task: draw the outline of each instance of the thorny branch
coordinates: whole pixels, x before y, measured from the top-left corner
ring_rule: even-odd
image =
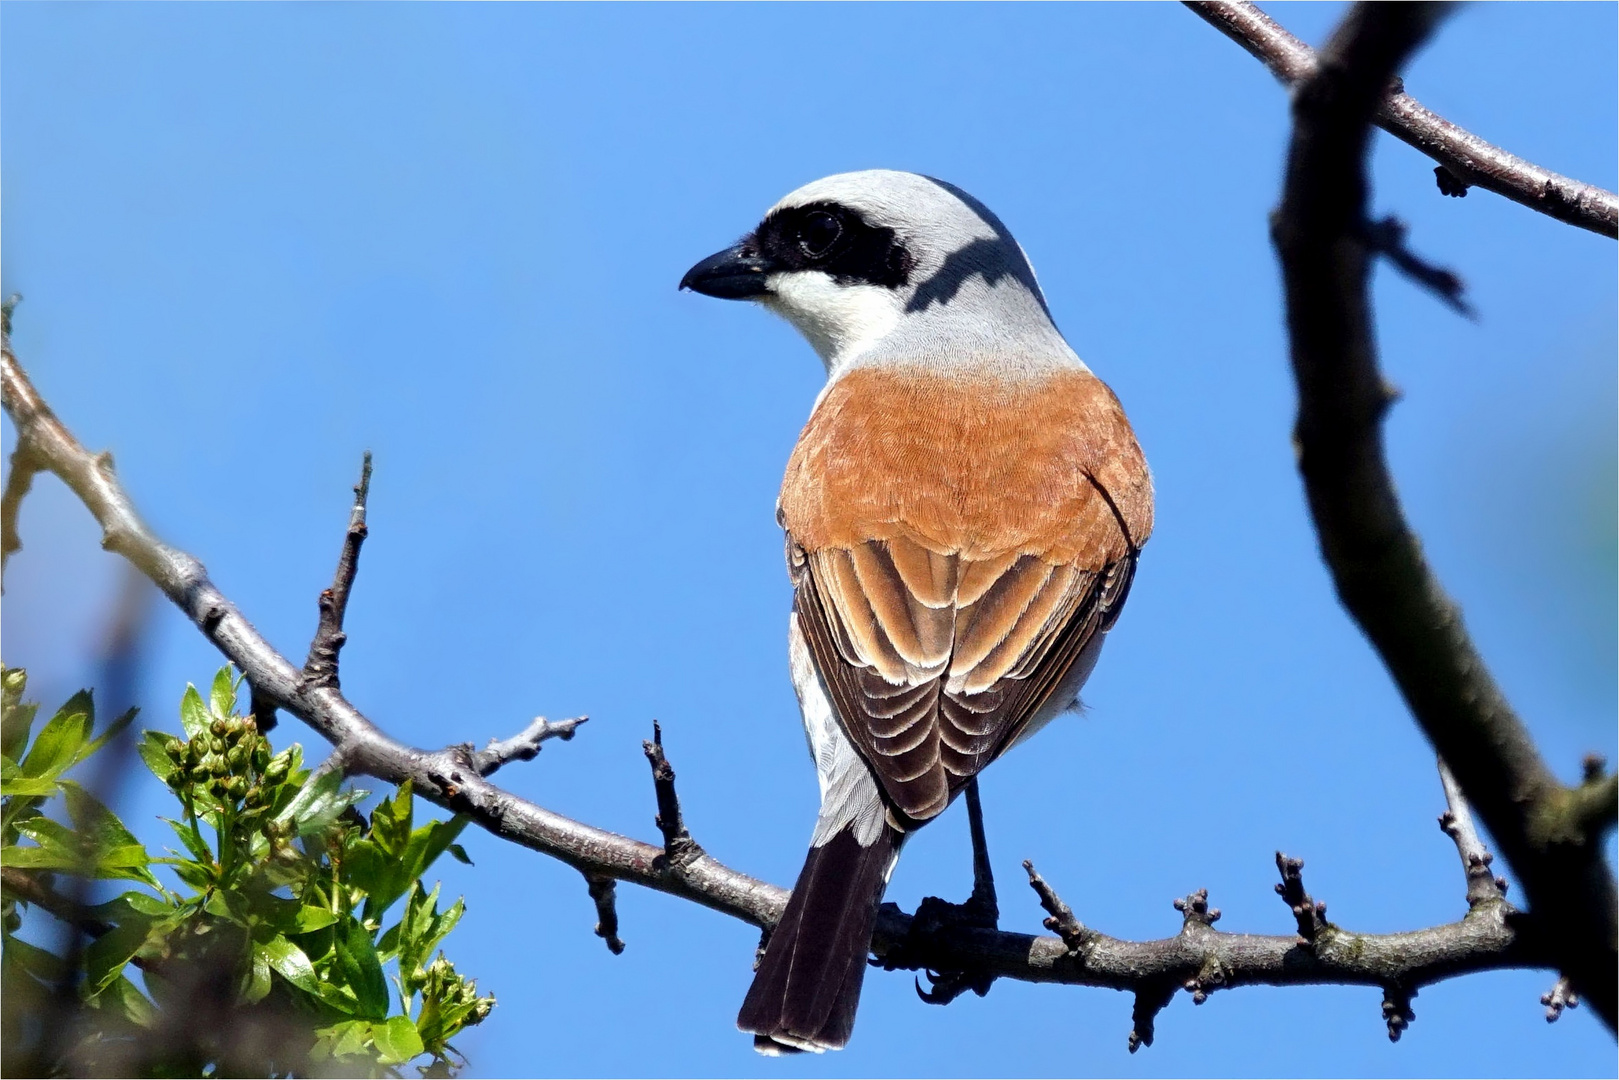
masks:
[[[1491,144],[1430,111],[1404,92],[1402,84],[1386,82],[1371,122],[1439,163],[1435,171],[1440,191],[1446,196],[1463,197],[1469,186],[1479,186],[1553,218],[1611,238],[1619,237],[1619,196],[1604,189],[1552,172]],[[1251,3],[1219,0],[1186,0],[1186,6],[1262,62],[1283,83],[1293,88],[1313,77],[1320,66],[1313,50]]]
[[[1615,779],[1591,767],[1579,788],[1565,788],[1548,768],[1466,632],[1459,611],[1432,573],[1405,519],[1383,454],[1382,421],[1391,400],[1379,368],[1367,284],[1374,255],[1365,233],[1369,193],[1366,169],[1372,123],[1392,77],[1432,30],[1443,12],[1438,5],[1360,5],[1338,29],[1294,94],[1294,126],[1282,204],[1274,218],[1273,239],[1282,263],[1293,368],[1300,395],[1294,442],[1321,548],[1342,602],[1376,648],[1416,719],[1488,828],[1524,887],[1535,936],[1611,1030],[1616,1024],[1615,882],[1602,854],[1602,833],[1615,817]]]
[[[50,411],[11,352],[8,335],[3,354],[4,407],[16,425],[18,441],[87,505],[103,529],[103,546],[124,556],[150,578],[248,679],[259,701],[295,715],[334,745],[334,755],[347,771],[397,784],[410,779],[417,795],[468,818],[494,835],[564,862],[584,873],[598,912],[598,931],[611,948],[618,939],[611,883],[621,880],[698,903],[761,928],[773,926],[785,905],[787,891],[718,863],[692,840],[683,823],[660,728],[644,747],[653,770],[663,845],[652,845],[566,818],[493,785],[479,771],[477,753],[465,744],[434,751],[410,747],[386,735],[346,699],[336,684],[318,683],[273,648],[217,588],[197,559],[158,540],[143,523],[104,456],[90,455]],[[912,917],[889,905],[880,914],[872,948],[880,963],[913,971],[968,971],[994,978],[1112,988],[1136,993],[1131,1047],[1152,1043],[1152,1017],[1184,986],[1201,998],[1214,989],[1253,985],[1339,984],[1415,988],[1469,972],[1549,965],[1507,922],[1502,904],[1481,906],[1454,923],[1403,933],[1364,936],[1341,930],[1305,952],[1294,935],[1262,936],[1215,931],[1204,893],[1177,903],[1185,916],[1180,934],[1159,941],[1127,942],[1081,926],[1049,886],[1035,886],[1064,937],[1036,936],[956,923],[914,935]]]

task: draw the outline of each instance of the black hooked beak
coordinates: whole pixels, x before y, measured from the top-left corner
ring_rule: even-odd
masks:
[[[737,300],[756,298],[770,293],[766,280],[777,268],[771,261],[749,251],[745,242],[717,253],[697,263],[682,277],[679,287],[717,298]]]

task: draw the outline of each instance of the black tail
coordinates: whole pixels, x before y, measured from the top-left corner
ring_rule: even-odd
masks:
[[[857,1009],[877,909],[886,886],[886,877],[904,835],[884,825],[881,836],[869,847],[861,847],[847,827],[822,846],[811,848],[782,917],[772,933],[738,1017],[738,1028],[756,1034],[755,1047],[765,1052],[840,1049],[848,1043]]]

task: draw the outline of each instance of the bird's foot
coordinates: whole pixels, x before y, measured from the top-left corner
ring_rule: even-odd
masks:
[[[975,964],[942,968],[932,966],[940,955],[953,951],[948,942],[960,930],[998,930],[998,914],[992,894],[986,898],[977,891],[966,903],[957,904],[935,897],[925,897],[919,905],[902,946],[882,964],[889,969],[901,967],[920,968],[929,982],[925,989],[919,977],[916,981],[917,995],[928,1004],[947,1005],[969,989],[982,998],[988,992],[996,976]],[[927,957],[933,963],[908,962],[908,958]]]

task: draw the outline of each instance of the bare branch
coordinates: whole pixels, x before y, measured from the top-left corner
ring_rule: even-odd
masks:
[[[610,891],[598,881],[625,881],[688,900],[763,928],[772,927],[786,904],[786,891],[725,866],[703,852],[685,830],[659,728],[645,748],[654,772],[664,846],[654,846],[563,817],[496,787],[481,775],[466,744],[433,751],[404,746],[377,728],[332,685],[314,685],[295,664],[274,650],[211,581],[196,558],[162,544],[145,527],[105,461],[87,452],[47,409],[8,347],[3,356],[4,406],[18,427],[18,438],[92,510],[103,530],[105,544],[141,568],[247,678],[256,691],[256,710],[275,707],[298,717],[335,746],[333,764],[395,784],[410,780],[417,795],[466,817],[498,837],[562,861],[585,874],[598,908],[599,931],[611,947],[617,933]],[[1302,956],[1295,935],[1260,936],[1216,931],[1205,893],[1178,902],[1185,916],[1181,933],[1159,941],[1128,942],[1082,928],[1083,947],[1077,951],[1063,938],[1012,933],[958,921],[922,935],[912,933],[916,919],[887,904],[880,913],[871,948],[881,965],[910,970],[970,973],[984,985],[995,978],[1104,987],[1136,993],[1132,1046],[1151,1044],[1152,1018],[1178,987],[1192,985],[1194,996],[1218,986],[1334,984],[1417,987],[1465,973],[1503,968],[1549,966],[1544,956],[1506,921],[1502,904],[1471,913],[1459,922],[1400,934],[1360,935],[1340,930]]]
[[[1023,865],[1029,877],[1029,883],[1039,897],[1042,908],[1048,913],[1042,924],[1059,935],[1072,953],[1079,954],[1084,950],[1089,932],[1074,914],[1072,910],[1034,868],[1032,861],[1024,860]]]
[[[662,743],[661,725],[654,720],[654,740],[643,742],[643,750],[652,769],[658,811],[655,822],[664,838],[665,865],[670,869],[678,869],[703,853],[701,848],[691,837],[685,826],[674,784],[675,772],[665,756]]]
[[[1495,876],[1490,868],[1493,858],[1479,836],[1466,800],[1458,783],[1441,758],[1437,764],[1448,808],[1439,818],[1440,828],[1455,844],[1462,862],[1467,884],[1467,898],[1470,908],[1503,898],[1509,889],[1505,878]]]
[[[551,723],[542,716],[534,719],[522,732],[505,740],[491,739],[482,751],[468,749],[469,764],[481,776],[488,777],[503,766],[513,761],[528,761],[537,756],[543,743],[554,738],[568,741],[572,739],[578,727],[589,720],[585,715]]]
[[[1416,995],[1416,991],[1407,989],[1398,985],[1389,985],[1385,990],[1382,1006],[1382,1012],[1390,1042],[1398,1042],[1404,1032],[1416,1018],[1410,1002]]]
[[[1572,989],[1568,979],[1561,976],[1551,990],[1541,996],[1540,1003],[1547,1007],[1545,1015],[1548,1023],[1556,1022],[1565,1009],[1574,1009],[1578,1007],[1579,999]]]
[[[1428,568],[1419,543],[1407,525],[1383,453],[1381,421],[1390,400],[1378,364],[1367,284],[1373,255],[1365,238],[1371,122],[1397,69],[1431,31],[1441,10],[1433,5],[1358,5],[1322,52],[1316,72],[1296,87],[1295,124],[1282,206],[1274,217],[1273,238],[1283,265],[1293,368],[1300,395],[1295,440],[1312,516],[1341,600],[1380,654],[1420,726],[1457,778],[1526,889],[1533,919],[1562,968],[1612,1030],[1616,1006],[1615,887],[1583,800],[1555,779],[1465,631],[1459,611]]]
[[[1469,185],[1482,187],[1558,220],[1612,238],[1619,238],[1619,196],[1602,188],[1557,174],[1509,153],[1433,113],[1404,92],[1402,85],[1385,82],[1372,122],[1440,164],[1435,171],[1442,194],[1462,196]],[[1315,52],[1251,3],[1216,0],[1187,0],[1186,6],[1266,65],[1281,82],[1292,87],[1314,76],[1319,68]]]
[[[601,875],[585,873],[589,894],[596,906],[598,921],[594,929],[595,935],[603,939],[611,953],[618,955],[624,951],[625,945],[618,935],[619,924],[616,909],[616,884],[613,878]]]
[[[1128,1051],[1133,1055],[1142,1046],[1152,1046],[1155,1036],[1155,1021],[1157,1014],[1173,1000],[1176,987],[1173,981],[1165,979],[1146,983],[1135,994],[1132,1010],[1132,1027],[1127,1040]]]
[[[1315,943],[1323,933],[1334,929],[1326,918],[1326,903],[1314,900],[1304,889],[1302,879],[1303,860],[1288,857],[1278,850],[1275,856],[1277,867],[1282,879],[1274,889],[1288,906],[1294,917],[1300,938],[1307,943]]]
[[[355,496],[341,553],[331,586],[321,592],[319,599],[319,622],[303,671],[305,682],[312,687],[339,689],[339,653],[348,638],[343,629],[348,600],[357,572],[361,547],[368,534],[366,515],[372,468],[372,454],[367,450],[363,457],[361,478],[354,488]]]

